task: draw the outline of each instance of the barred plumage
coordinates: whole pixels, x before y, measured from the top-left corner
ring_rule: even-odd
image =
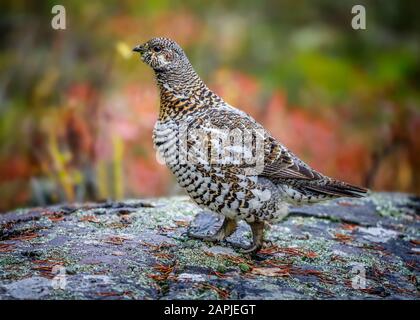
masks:
[[[208,237],[192,235],[207,240],[221,240],[233,233],[236,227],[236,221],[243,219],[250,224],[253,234],[253,244],[244,252],[257,252],[263,244],[263,228],[265,222],[283,219],[288,213],[288,204],[308,204],[339,197],[359,197],[366,193],[366,189],[335,180],[316,172],[286,148],[249,115],[231,106],[208,88],[195,72],[181,47],[172,40],[165,38],[155,38],[133,49],[141,54],[142,60],[154,69],[160,93],[160,106],[159,117],[154,129],[153,139],[157,150],[175,176],[178,182],[198,205],[225,216],[225,220],[221,228],[214,236]]]

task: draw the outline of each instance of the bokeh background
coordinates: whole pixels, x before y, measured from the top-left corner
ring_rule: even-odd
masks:
[[[0,1],[0,212],[13,208],[62,202],[147,197],[181,193],[168,170],[157,162],[152,145],[151,134],[158,110],[158,95],[151,70],[130,52],[132,47],[155,36],[171,37],[181,44],[198,72],[208,85],[228,102],[250,113],[292,150],[316,169],[329,175],[377,190],[393,190],[420,193],[420,97],[419,93],[420,75],[420,22],[418,1],[389,0],[385,1],[317,0],[254,1],[250,0],[226,1],[140,1],[136,0],[84,1],[61,1],[66,8],[67,30],[56,31],[51,28],[52,8],[56,1],[13,1]],[[367,12],[367,30],[353,30],[351,9],[354,4],[364,4]]]

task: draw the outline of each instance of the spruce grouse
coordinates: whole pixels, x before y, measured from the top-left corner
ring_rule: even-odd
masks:
[[[175,42],[167,38],[154,38],[143,44],[137,46],[132,50],[141,54],[141,60],[154,70],[160,93],[160,108],[158,120],[154,128],[153,139],[158,153],[175,176],[179,184],[198,205],[224,216],[224,221],[220,229],[212,236],[197,235],[190,232],[190,236],[209,241],[220,241],[231,235],[237,227],[237,221],[244,220],[251,226],[253,243],[242,252],[254,253],[260,250],[263,244],[264,223],[276,220],[280,220],[287,215],[289,205],[309,204],[339,197],[362,197],[368,190],[329,178],[314,170],[293,154],[249,115],[231,106],[207,87],[194,70],[182,48]]]

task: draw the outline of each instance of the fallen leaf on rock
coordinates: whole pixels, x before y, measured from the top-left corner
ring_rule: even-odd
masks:
[[[215,271],[213,271],[213,274],[220,278],[227,278],[228,276],[222,273]]]
[[[39,272],[41,276],[51,279],[55,277],[54,270],[55,272],[54,267],[60,267],[64,266],[64,265],[63,261],[55,260],[51,259],[48,259],[44,260],[35,260],[31,261],[36,265],[31,267],[31,269]]]
[[[155,253],[151,253],[156,257],[162,259],[170,260],[171,259],[175,256],[172,255],[167,253],[161,253],[157,252]]]
[[[260,253],[265,254],[271,254],[282,253],[286,255],[293,256],[298,256],[310,258],[314,258],[319,257],[317,253],[313,251],[305,251],[297,248],[285,247],[273,246],[271,246],[260,250]]]
[[[174,223],[179,227],[185,227],[189,226],[189,222],[184,220],[175,220]]]
[[[345,230],[353,230],[357,228],[358,226],[355,224],[345,223],[341,225],[341,228]]]
[[[157,245],[143,241],[141,241],[138,243],[147,247],[153,251],[161,251],[162,249],[169,248],[175,246],[175,245],[170,243],[164,242],[163,242],[158,245]]]
[[[38,237],[38,234],[30,231],[31,232],[25,232],[19,235],[13,236],[8,239],[10,240],[20,240],[24,241],[33,239]]]
[[[14,247],[14,245],[5,243],[6,244],[0,244],[0,253],[4,253],[13,251]]]
[[[230,294],[226,289],[223,289],[211,284],[207,283],[200,283],[195,285],[195,286],[200,288],[201,289],[206,289],[211,290],[217,293],[220,299],[225,299],[229,298]]]
[[[128,238],[120,236],[113,236],[108,238],[104,241],[107,243],[109,243],[117,245],[121,245],[125,242],[124,241],[128,240]]]
[[[253,268],[251,272],[253,274],[271,277],[277,277],[290,276],[290,272],[289,272],[288,268],[276,267],[271,268],[257,267],[258,268]]]
[[[64,220],[64,215],[62,214],[53,214],[55,215],[48,216],[48,219],[53,222],[58,222]]]
[[[335,239],[341,242],[348,242],[354,240],[354,238],[352,236],[343,234],[341,233],[335,233],[334,235]]]
[[[420,245],[420,240],[416,239],[411,239],[410,242],[415,245]]]
[[[92,215],[86,215],[79,219],[79,221],[84,222],[89,222],[98,223],[100,222],[98,218]]]

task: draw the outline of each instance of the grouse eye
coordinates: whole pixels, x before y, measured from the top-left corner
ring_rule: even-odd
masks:
[[[163,49],[159,46],[154,46],[153,49],[153,51],[157,53],[161,51]]]

